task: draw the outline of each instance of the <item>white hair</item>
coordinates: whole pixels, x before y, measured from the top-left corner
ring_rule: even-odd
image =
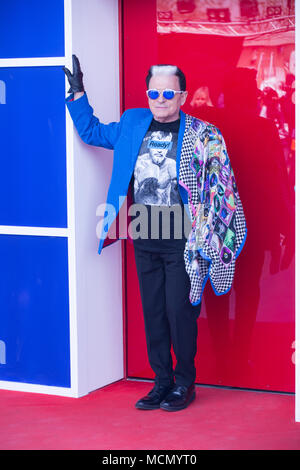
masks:
[[[169,65],[155,65],[151,67],[151,74],[152,76],[160,74],[169,75],[175,75],[177,71],[177,66]]]

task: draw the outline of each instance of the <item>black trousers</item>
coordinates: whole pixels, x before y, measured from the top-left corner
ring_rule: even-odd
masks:
[[[177,385],[190,386],[196,379],[195,357],[197,349],[197,319],[200,313],[201,304],[193,307],[189,300],[190,282],[184,263],[183,252],[161,253],[155,253],[140,249],[134,246],[135,257],[143,310],[148,357],[150,365],[155,374],[155,384],[166,385],[175,381]],[[171,352],[172,343],[176,359],[176,366],[174,370]]]

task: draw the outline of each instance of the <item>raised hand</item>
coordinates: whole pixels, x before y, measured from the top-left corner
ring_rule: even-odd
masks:
[[[72,57],[73,71],[73,75],[68,68],[64,67],[62,68],[64,71],[68,79],[70,86],[70,90],[69,88],[68,93],[73,93],[80,92],[84,91],[83,78],[83,73],[82,73],[79,61],[76,55],[73,54]]]

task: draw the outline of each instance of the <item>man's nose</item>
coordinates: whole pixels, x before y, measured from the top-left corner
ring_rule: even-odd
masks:
[[[160,102],[162,102],[166,101],[164,97],[162,92],[161,92],[158,98],[159,103]]]

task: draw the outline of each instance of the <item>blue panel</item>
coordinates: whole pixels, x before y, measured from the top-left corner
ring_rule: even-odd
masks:
[[[58,237],[20,236],[12,235],[0,235],[0,255],[1,261],[0,284],[0,310],[1,314],[0,333],[0,340],[5,346],[6,357],[4,362],[2,350],[2,360],[0,366],[0,379],[4,380],[47,385],[70,387],[70,357],[69,324],[68,271],[67,239]]]
[[[53,0],[49,1],[33,0],[1,0],[0,5],[0,58],[46,57],[55,56],[64,56],[64,0]]]
[[[22,67],[20,68],[0,68],[0,86],[2,82],[2,102],[6,104],[0,104],[0,127],[1,131],[0,148],[1,161],[0,184],[0,225],[18,225],[54,227],[67,227],[66,149],[65,124],[65,77],[61,67]]]

